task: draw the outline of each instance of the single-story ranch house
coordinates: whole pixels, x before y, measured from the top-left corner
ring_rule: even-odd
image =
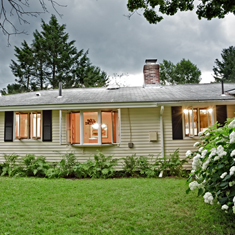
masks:
[[[155,156],[173,153],[178,148],[182,159],[188,149],[193,150],[193,145],[198,139],[198,133],[204,130],[210,125],[216,122],[222,123],[228,118],[234,117],[235,107],[235,84],[196,84],[159,86],[159,66],[155,60],[147,60],[144,69],[144,87],[113,87],[48,90],[12,95],[0,96],[0,161],[4,160],[4,154],[17,154],[24,156],[29,153],[39,156],[44,155],[48,161],[59,161],[63,153],[74,152],[80,162],[89,159],[98,149],[106,155],[110,154],[117,158],[121,158],[133,154],[146,156],[150,154]]]

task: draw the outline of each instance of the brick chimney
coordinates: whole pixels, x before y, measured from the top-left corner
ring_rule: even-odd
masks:
[[[149,86],[153,86],[160,85],[159,67],[159,64],[156,64],[157,60],[158,59],[146,59],[145,61],[146,65],[145,63],[143,70],[144,76],[144,87]]]

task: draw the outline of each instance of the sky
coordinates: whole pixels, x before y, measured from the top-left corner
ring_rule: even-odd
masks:
[[[19,24],[15,15],[10,18],[13,24],[17,26],[20,31],[26,31],[28,34],[17,34],[10,37],[10,46],[8,46],[7,37],[0,31],[0,90],[16,80],[9,67],[11,60],[16,60],[14,53],[14,46],[20,47],[24,39],[29,45],[33,39],[33,32],[36,30],[41,31],[41,19],[48,23],[52,14],[55,14],[60,24],[66,24],[66,33],[69,33],[69,40],[75,40],[75,46],[79,49],[90,50],[88,55],[93,65],[98,66],[114,79],[116,73],[116,81],[121,84],[125,85],[140,86],[143,84],[143,67],[146,59],[158,59],[158,64],[165,60],[169,60],[175,64],[179,62],[183,59],[189,60],[201,70],[201,83],[205,83],[213,81],[213,66],[215,66],[215,58],[221,59],[221,54],[222,50],[235,44],[235,31],[233,30],[235,23],[235,16],[231,14],[227,15],[224,19],[214,19],[210,21],[204,19],[199,21],[195,12],[180,12],[173,16],[165,16],[163,21],[155,25],[149,24],[142,15],[141,10],[130,18],[126,17],[129,13],[126,6],[128,0],[56,0],[67,7],[57,7],[58,12],[64,16],[61,17],[54,11],[50,4],[46,1],[49,12],[36,17],[25,17],[31,24]],[[28,10],[41,10],[35,3],[34,6],[30,6]]]

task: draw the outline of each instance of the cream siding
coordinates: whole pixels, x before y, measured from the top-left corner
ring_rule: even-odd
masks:
[[[147,108],[128,108],[121,108],[121,143],[113,146],[87,147],[83,147],[60,144],[59,110],[52,110],[52,142],[43,142],[40,140],[15,140],[12,142],[4,142],[4,117],[5,112],[0,112],[0,139],[0,161],[4,160],[3,155],[15,153],[20,155],[21,157],[27,154],[35,154],[37,157],[41,155],[46,157],[48,161],[56,162],[60,160],[62,155],[66,153],[73,152],[77,157],[78,161],[85,161],[94,155],[98,150],[104,153],[106,156],[110,154],[114,156],[114,158],[122,158],[134,154],[138,156],[144,155],[145,156],[152,155],[156,156],[161,153],[160,113],[160,107],[151,107]],[[200,139],[198,137],[192,138],[186,138],[182,140],[172,140],[172,128],[171,107],[166,105],[163,114],[164,136],[164,145],[165,155],[167,156],[179,148],[180,158],[184,158],[187,150],[197,150],[193,146],[194,143]],[[235,105],[227,105],[227,116],[230,118],[234,117]],[[157,142],[149,142],[149,131],[156,131],[158,139]],[[128,147],[128,142],[133,142],[134,146],[132,149]],[[184,166],[189,169],[191,168],[191,163],[189,163]],[[62,135],[65,130],[62,127]]]
[[[94,155],[98,150],[103,152],[106,155],[110,154],[114,156],[114,158],[120,158],[137,153],[137,156],[143,155],[146,156],[150,154],[155,156],[161,152],[160,137],[160,108],[155,107],[153,108],[130,108],[128,117],[128,109],[126,108],[121,109],[121,145],[93,147],[74,147],[64,144],[60,145],[59,110],[52,110],[52,142],[43,142],[40,140],[15,140],[12,142],[4,142],[4,112],[0,112],[0,127],[2,131],[0,133],[0,150],[1,148],[0,157],[1,161],[3,161],[3,154],[10,154],[14,153],[24,157],[27,154],[34,154],[37,156],[41,155],[46,157],[48,161],[56,162],[60,160],[62,155],[69,152],[74,152],[80,162],[87,160]],[[158,142],[149,142],[149,131],[158,131]],[[128,145],[132,133],[132,141],[134,144],[134,148],[129,148]]]

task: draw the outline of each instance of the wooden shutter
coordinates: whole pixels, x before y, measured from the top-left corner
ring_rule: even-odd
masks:
[[[218,122],[219,123],[224,126],[225,122],[227,118],[227,106],[225,105],[216,105],[216,119]]]
[[[172,136],[173,140],[178,139],[183,139],[182,121],[182,107],[180,106],[174,106],[176,107],[171,107],[172,115]]]
[[[4,136],[4,141],[7,141],[12,142],[13,140],[13,111],[6,111],[5,114],[5,121]]]
[[[52,111],[50,110],[43,110],[43,141],[52,141]]]

